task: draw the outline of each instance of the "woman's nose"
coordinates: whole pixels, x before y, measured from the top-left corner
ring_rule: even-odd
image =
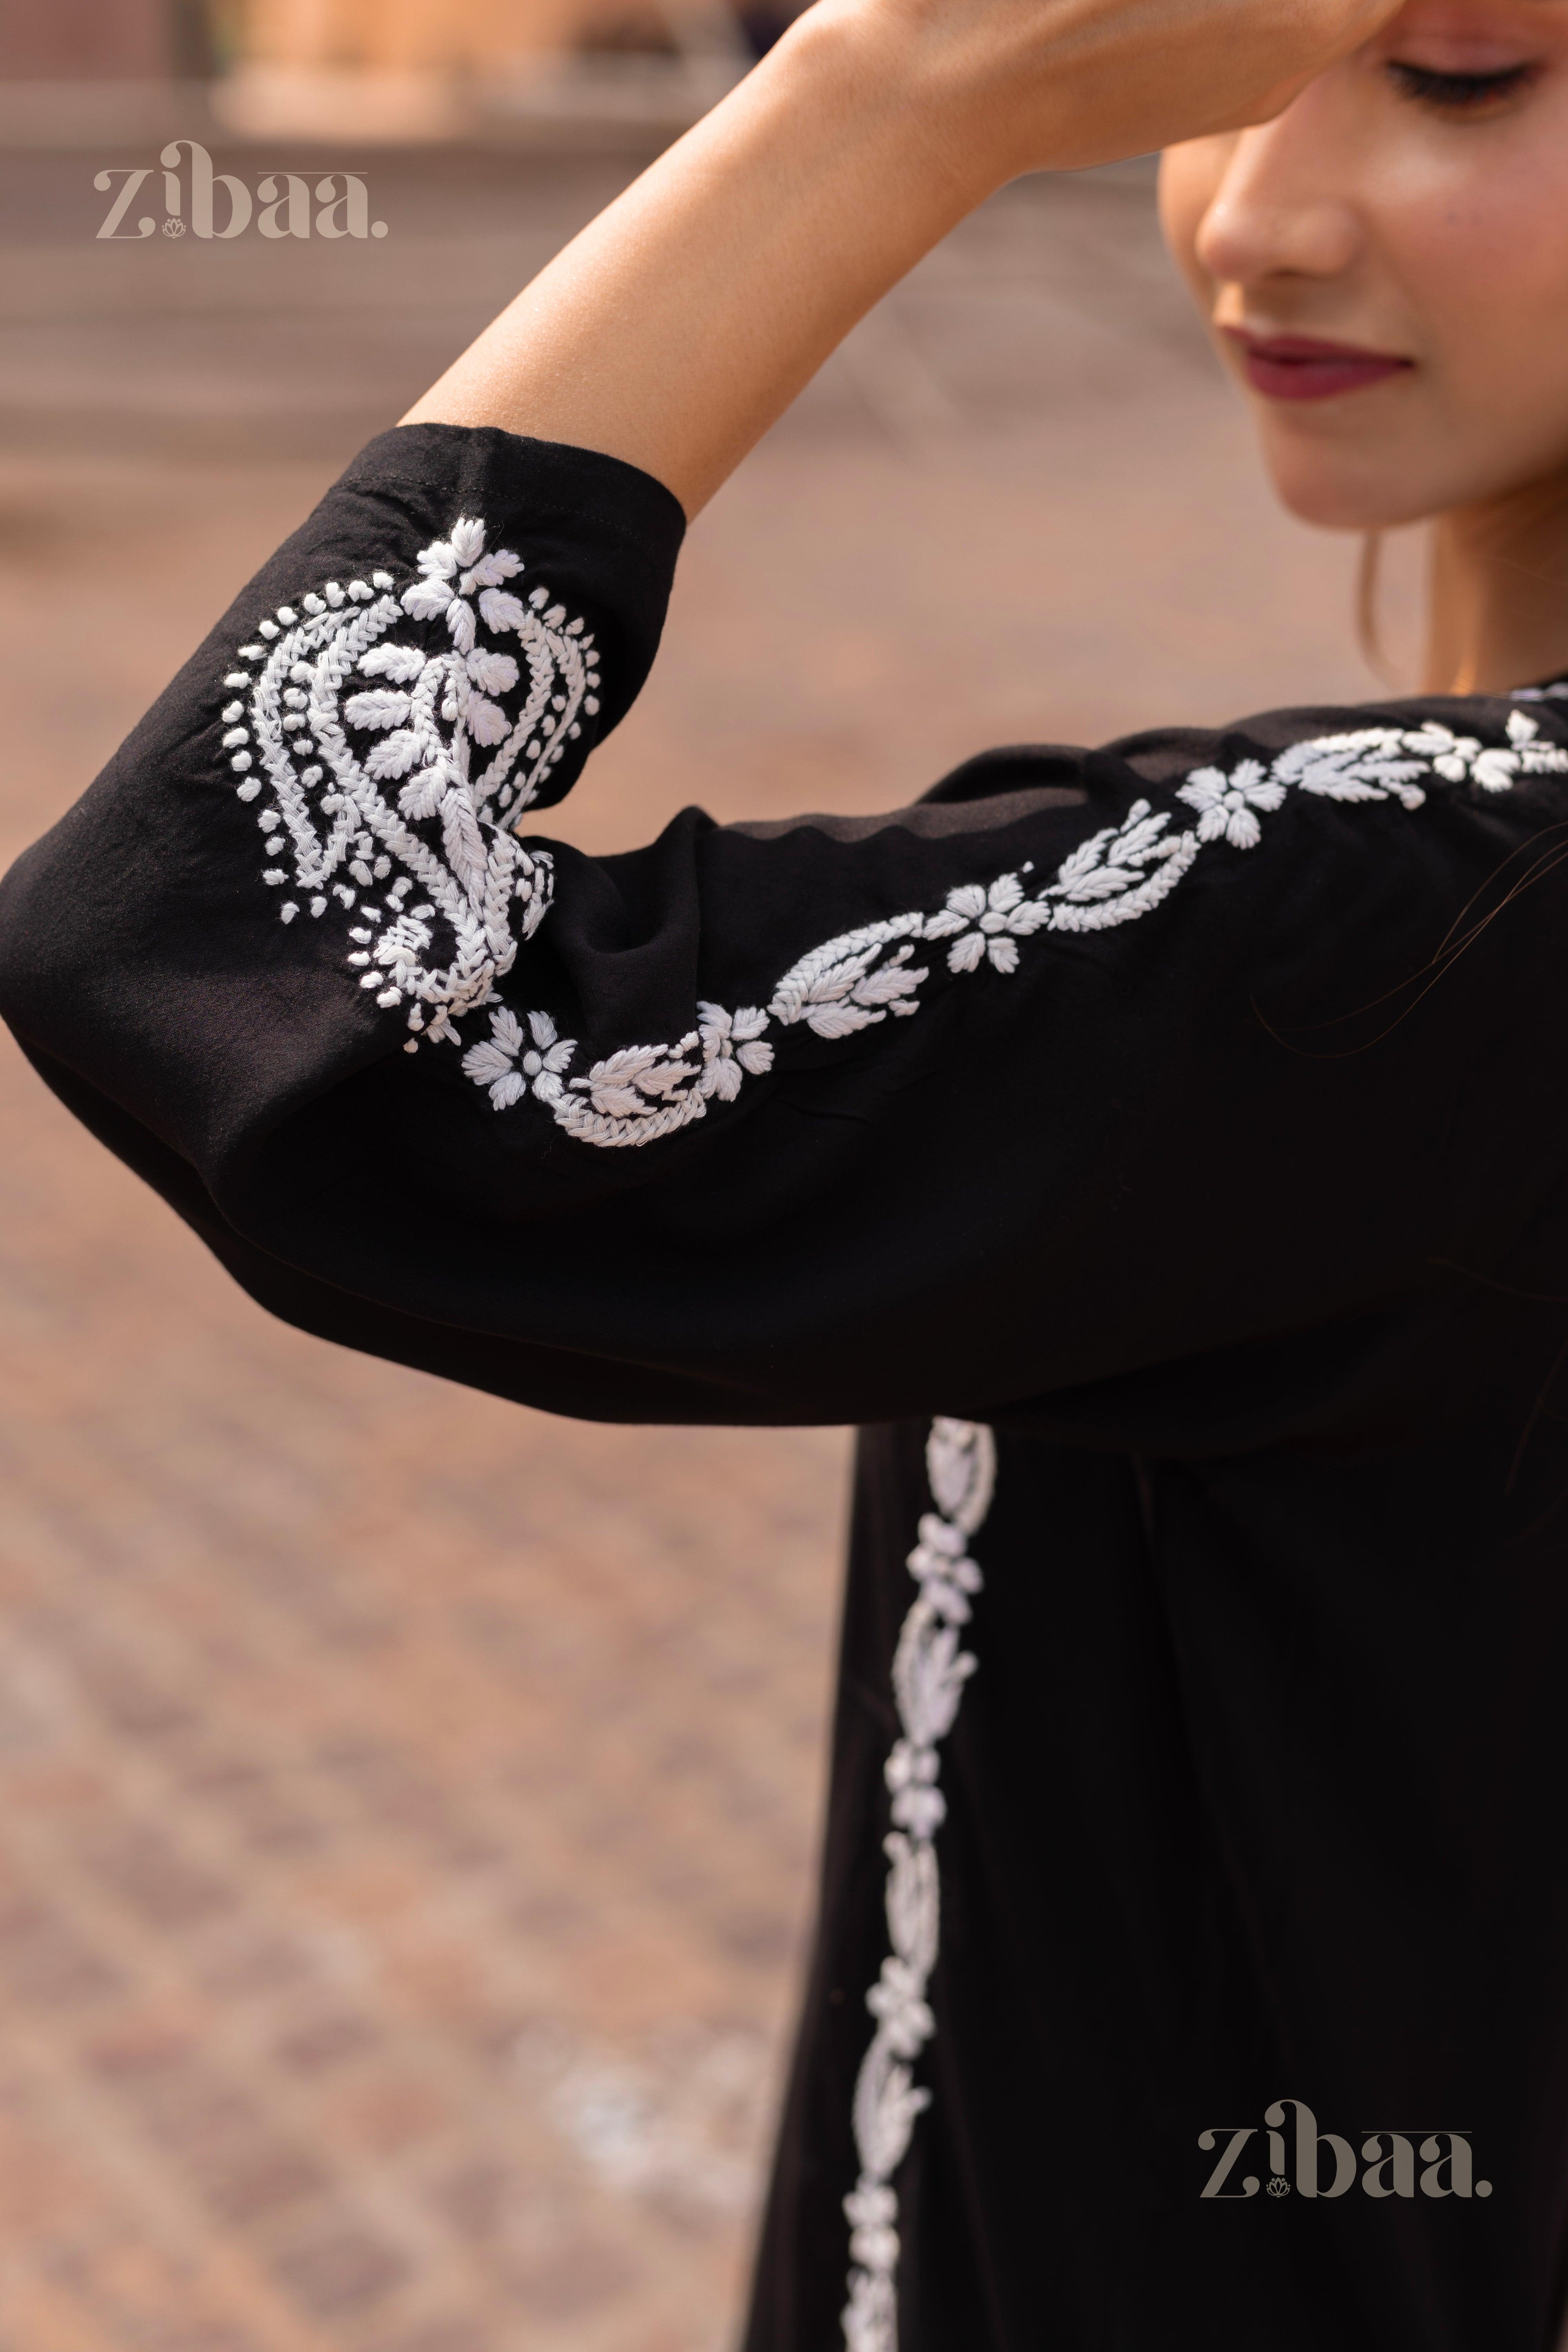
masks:
[[[1349,269],[1362,249],[1363,229],[1357,206],[1342,194],[1343,173],[1331,169],[1308,124],[1291,119],[1298,110],[1291,108],[1274,121],[1242,132],[1235,142],[1224,177],[1200,225],[1195,242],[1196,257],[1212,280],[1249,285],[1281,274],[1331,278]]]

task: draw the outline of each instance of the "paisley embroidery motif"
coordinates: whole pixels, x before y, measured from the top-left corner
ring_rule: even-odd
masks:
[[[258,803],[268,887],[281,891],[280,919],[353,915],[346,961],[383,1009],[405,1008],[408,1045],[458,1039],[458,1019],[485,1002],[550,907],[554,871],[548,853],[524,851],[510,828],[598,708],[599,671],[593,639],[542,584],[517,595],[504,585],[525,572],[522,559],[504,547],[488,551],[486,524],[465,517],[417,556],[418,577],[399,593],[390,573],[324,585],[263,619],[238,658],[252,666],[224,679],[237,697],[223,708],[223,745],[240,800]],[[444,623],[449,646],[428,645],[429,624]]]

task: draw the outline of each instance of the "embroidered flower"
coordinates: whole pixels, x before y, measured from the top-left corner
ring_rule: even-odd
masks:
[[[504,548],[485,553],[486,527],[481,520],[462,517],[453,527],[449,540],[436,541],[420,552],[416,560],[423,577],[405,590],[401,602],[411,617],[427,620],[445,618],[455,646],[465,655],[473,648],[477,618],[469,598],[479,589],[496,589],[522,568],[521,559]]]
[[[541,1011],[527,1014],[531,1045],[516,1017],[508,1007],[490,1013],[491,1039],[473,1045],[463,1056],[462,1069],[474,1083],[487,1087],[493,1108],[502,1110],[522,1099],[531,1086],[536,1097],[547,1105],[556,1104],[563,1097],[562,1076],[569,1066],[577,1041],[559,1038],[552,1018]]]
[[[894,1822],[921,1841],[931,1838],[945,1818],[945,1801],[935,1785],[940,1767],[935,1748],[929,1745],[916,1745],[907,1738],[900,1738],[890,1752],[884,1768],[885,1781],[894,1800],[890,1811]]]
[[[893,1954],[884,1958],[879,1981],[867,1995],[867,2008],[881,2021],[888,2043],[896,2056],[907,2059],[916,2056],[935,2028],[932,2014],[923,1996],[923,1982],[910,1964]]]
[[[949,892],[943,909],[925,922],[923,937],[935,940],[959,933],[946,959],[952,973],[973,972],[984,959],[999,972],[1011,973],[1018,967],[1017,940],[1050,923],[1051,910],[1041,899],[1026,898],[1021,873],[1008,873],[989,886],[963,885]]]
[[[773,1068],[773,1047],[760,1041],[767,1024],[767,1014],[756,1007],[741,1007],[732,1014],[716,1004],[701,1001],[698,1007],[700,1017],[699,1034],[705,1060],[699,1085],[702,1096],[717,1096],[721,1101],[732,1101],[741,1090],[743,1072],[759,1076]]]
[[[896,2195],[888,2186],[859,2187],[843,2200],[843,2210],[852,2228],[850,2249],[852,2259],[872,2272],[889,2274],[899,2263],[900,2240],[897,2229],[898,2203]]]
[[[1203,843],[1224,839],[1236,848],[1248,849],[1257,845],[1262,835],[1256,812],[1273,813],[1283,804],[1287,788],[1254,759],[1241,761],[1228,776],[1219,769],[1206,768],[1194,772],[1178,791],[1178,797],[1199,812],[1197,837]]]
[[[910,1571],[920,1580],[921,1591],[940,1616],[954,1625],[967,1622],[972,1613],[968,1597],[979,1591],[983,1581],[977,1566],[967,1556],[965,1539],[960,1528],[945,1517],[928,1512],[920,1520],[919,1540],[909,1559]]]

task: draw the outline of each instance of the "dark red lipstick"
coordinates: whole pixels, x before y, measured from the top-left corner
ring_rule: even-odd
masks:
[[[1267,397],[1287,401],[1321,400],[1363,389],[1411,369],[1409,360],[1356,346],[1293,334],[1259,335],[1243,328],[1226,327],[1223,331],[1241,350],[1245,377],[1252,389]]]

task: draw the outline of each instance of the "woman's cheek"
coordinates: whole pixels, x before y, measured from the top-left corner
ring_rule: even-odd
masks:
[[[1377,223],[1379,245],[1419,330],[1428,363],[1469,411],[1486,413],[1497,425],[1537,409],[1568,417],[1568,121],[1567,111],[1553,137],[1480,149],[1461,179],[1410,173]]]

